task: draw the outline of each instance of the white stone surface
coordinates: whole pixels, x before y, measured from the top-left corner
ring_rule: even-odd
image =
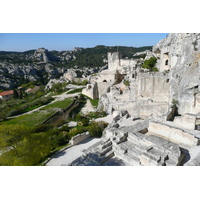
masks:
[[[88,148],[95,144],[96,143],[100,141],[101,140],[97,138],[91,139],[90,138],[77,145],[71,147],[59,153],[49,161],[46,165],[47,166],[66,166],[70,165],[72,161],[73,161],[79,157],[83,155],[83,150]]]
[[[76,145],[89,138],[90,137],[89,132],[84,132],[86,133],[79,134],[71,138],[72,139],[68,142],[72,145]]]
[[[176,143],[180,145],[181,146],[187,146],[192,147],[190,146],[195,146],[199,143],[200,133],[197,131],[192,130],[192,131],[187,130],[183,130],[179,128],[174,126],[173,122],[165,122],[165,124],[157,122],[149,122],[149,124],[148,131],[152,133],[162,137],[168,140]]]

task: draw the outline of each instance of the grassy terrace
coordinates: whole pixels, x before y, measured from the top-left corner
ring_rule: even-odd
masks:
[[[73,100],[73,98],[67,98],[67,99],[60,101],[58,101],[54,103],[48,105],[42,108],[41,110],[47,110],[48,111],[54,108],[59,108],[64,109],[65,108],[71,104]]]
[[[55,108],[65,108],[71,104],[73,100],[72,98],[69,98],[67,99],[53,103],[44,107],[38,111],[33,112],[33,113],[17,117],[17,118],[12,119],[1,122],[0,125],[2,124],[7,125],[23,124],[26,126],[33,127],[42,123],[42,122],[53,114],[55,113],[54,107]]]
[[[40,124],[41,123],[46,119],[51,116],[54,112],[52,111],[47,112],[41,111],[37,111],[35,112],[34,112],[30,114],[25,115],[17,117],[13,119],[7,120],[0,123],[1,126],[1,124],[6,125],[13,125],[22,124],[26,126],[33,127]]]

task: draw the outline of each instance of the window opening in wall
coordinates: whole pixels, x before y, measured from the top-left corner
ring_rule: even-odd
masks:
[[[167,84],[169,81],[169,79],[167,79],[166,82]]]
[[[165,63],[165,65],[168,65],[168,60],[166,60]]]
[[[103,82],[107,82],[105,79]]]
[[[198,125],[195,125],[195,130],[196,130],[200,131],[200,124],[196,124]]]

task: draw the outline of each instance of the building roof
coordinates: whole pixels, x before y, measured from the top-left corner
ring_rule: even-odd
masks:
[[[4,91],[0,93],[0,96],[4,96],[13,94],[14,93],[13,90],[9,90],[11,91]]]
[[[39,89],[41,88],[39,86],[35,86],[33,89],[29,88],[25,91],[28,93],[34,93]]]

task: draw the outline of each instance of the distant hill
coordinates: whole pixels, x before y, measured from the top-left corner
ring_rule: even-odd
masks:
[[[0,51],[0,90],[9,89],[18,87],[22,84],[27,83],[31,81],[38,82],[45,84],[52,78],[58,78],[69,69],[74,69],[79,77],[82,77],[82,75],[87,76],[92,73],[96,73],[101,67],[106,67],[107,63],[107,52],[113,52],[120,51],[123,57],[133,58],[133,54],[147,50],[151,50],[152,46],[139,47],[113,46],[109,46],[99,45],[92,48],[76,48],[70,51],[55,51],[57,50],[49,51],[44,48],[40,48],[36,50],[29,50],[24,52],[8,51]]]

